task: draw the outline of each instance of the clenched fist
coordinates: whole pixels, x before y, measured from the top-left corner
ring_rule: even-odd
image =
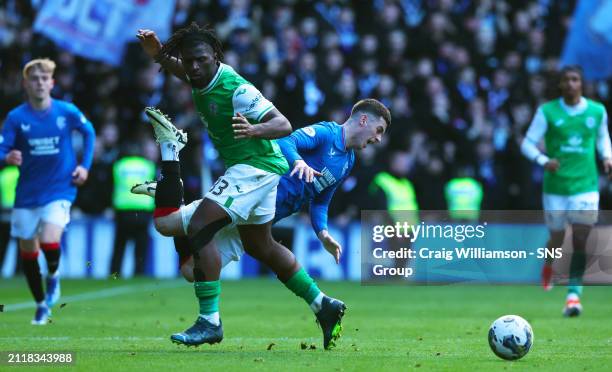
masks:
[[[6,155],[5,160],[6,164],[20,166],[22,163],[22,155],[21,151],[17,150],[12,150]]]

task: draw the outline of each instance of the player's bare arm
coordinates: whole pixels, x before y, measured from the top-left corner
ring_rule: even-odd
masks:
[[[236,139],[254,138],[265,139],[275,139],[284,137],[290,134],[292,130],[291,124],[286,117],[275,108],[274,108],[263,117],[262,122],[256,125],[249,123],[248,119],[238,112],[232,119],[233,123],[232,125]]]
[[[177,58],[160,53],[162,46],[161,42],[154,31],[146,29],[140,29],[136,35],[144,51],[152,58],[164,68],[183,81],[188,82],[181,60]]]

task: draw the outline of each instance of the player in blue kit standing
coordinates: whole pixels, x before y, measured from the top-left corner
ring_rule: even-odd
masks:
[[[391,121],[390,111],[381,103],[373,99],[364,99],[354,105],[349,119],[342,125],[332,122],[322,122],[297,130],[287,137],[277,140],[282,152],[293,169],[287,174],[281,177],[277,190],[274,223],[301,210],[303,206],[309,205],[312,227],[325,248],[339,262],[342,248],[328,232],[327,221],[328,206],[336,189],[349,174],[354,164],[354,150],[363,149],[369,144],[380,142]],[[155,224],[158,231],[164,235],[179,237],[186,236],[187,227],[191,218],[201,201],[197,200],[169,215],[156,218]],[[214,240],[224,266],[233,260],[239,260],[244,253],[244,248],[235,225],[228,225],[218,232]],[[177,238],[175,243],[183,276],[189,281],[193,281],[193,265],[192,254],[187,243]],[[314,284],[311,296],[304,296],[320,323],[325,323],[325,314],[321,314],[316,297],[327,298]],[[132,192],[154,196],[156,188],[155,181],[133,186]],[[340,327],[331,327],[328,334],[324,332],[324,348],[328,349],[339,335]],[[191,336],[186,332],[171,336],[187,343]],[[302,271],[300,266],[298,273]]]
[[[60,240],[64,229],[70,219],[70,207],[76,196],[76,187],[82,185],[87,179],[93,156],[95,133],[92,125],[74,104],[51,98],[50,94],[54,84],[53,75],[56,63],[49,59],[36,59],[27,63],[23,69],[23,84],[28,100],[8,113],[0,137],[0,165],[15,165],[21,168],[11,220],[11,235],[19,240],[19,249],[27,282],[37,305],[33,325],[45,325],[48,321],[51,307],[56,304],[60,296],[60,288],[58,267],[60,258]],[[84,137],[83,160],[78,164],[72,144],[72,130],[80,131]],[[38,258],[40,248],[47,262],[46,295],[43,287]]]

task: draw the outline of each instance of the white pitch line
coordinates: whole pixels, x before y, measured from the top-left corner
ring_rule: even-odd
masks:
[[[118,296],[137,292],[141,291],[162,289],[175,288],[186,284],[185,282],[179,281],[173,281],[169,282],[164,282],[144,284],[139,284],[129,285],[95,291],[87,292],[69,296],[61,297],[60,303],[70,303]],[[5,312],[22,310],[25,309],[32,309],[36,307],[35,301],[29,301],[15,304],[6,304],[4,308]]]

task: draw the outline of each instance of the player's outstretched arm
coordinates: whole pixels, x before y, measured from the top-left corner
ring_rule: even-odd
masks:
[[[334,193],[338,186],[343,181],[341,180],[335,185],[325,190],[320,194],[316,195],[310,206],[310,214],[312,227],[314,231],[326,250],[332,255],[337,263],[339,262],[342,251],[341,245],[329,234],[327,222],[328,218],[328,210],[329,204]]]
[[[324,247],[334,258],[337,264],[339,264],[341,253],[342,255],[342,246],[329,234],[328,230],[321,230],[317,235],[318,239],[320,240]]]
[[[188,82],[187,77],[180,59],[160,53],[162,48],[162,44],[154,31],[146,29],[139,29],[136,36],[139,40],[142,47],[145,52],[165,69],[183,81]]]

